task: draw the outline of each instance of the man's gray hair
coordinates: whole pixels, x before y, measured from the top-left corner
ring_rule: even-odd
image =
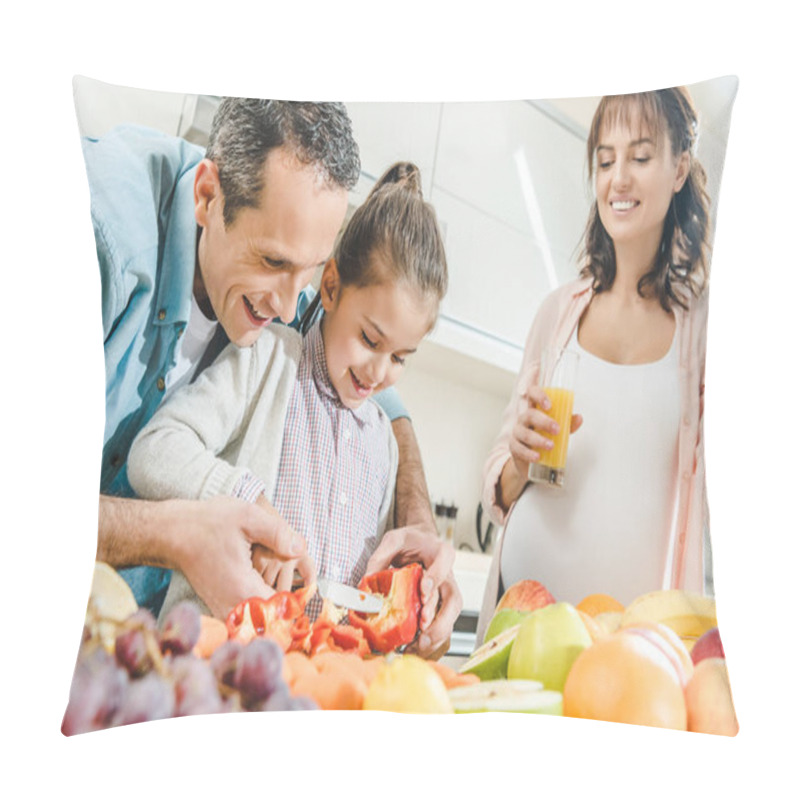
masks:
[[[206,156],[216,164],[224,199],[223,217],[226,226],[232,225],[240,208],[259,206],[263,184],[263,167],[270,150],[286,146],[300,162],[314,167],[324,182],[332,188],[352,189],[358,180],[360,165],[358,147],[353,137],[351,122],[343,103],[314,103],[226,97],[222,100],[213,119]]]

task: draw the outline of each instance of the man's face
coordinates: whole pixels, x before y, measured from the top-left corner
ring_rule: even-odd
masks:
[[[195,182],[195,214],[202,231],[198,247],[199,276],[195,281],[195,296],[204,312],[216,316],[232,342],[240,346],[248,346],[255,342],[264,327],[277,317],[287,323],[294,319],[299,292],[310,282],[316,268],[324,264],[330,253],[347,209],[347,191],[341,187],[331,188],[322,182],[312,166],[303,165],[285,148],[270,151],[264,165],[263,187],[259,208],[240,208],[233,222],[227,229],[223,221],[223,197],[215,164],[207,159],[199,164]]]

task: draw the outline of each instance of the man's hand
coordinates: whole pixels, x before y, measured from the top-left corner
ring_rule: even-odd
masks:
[[[214,615],[223,618],[238,602],[252,596],[268,597],[274,592],[252,566],[252,546],[262,545],[286,560],[306,557],[305,544],[280,517],[272,516],[262,509],[242,500],[221,496],[206,500],[181,500],[149,501],[100,496],[98,558],[116,567],[142,564],[182,570],[197,593]]]
[[[236,604],[252,596],[269,597],[274,591],[253,566],[253,547],[264,546],[283,560],[307,557],[304,542],[280,517],[272,515],[255,505],[229,497],[217,497],[207,501],[186,501],[190,507],[182,520],[185,540],[176,555],[176,561],[190,583],[215,616],[224,618]]]
[[[414,646],[409,648],[425,658],[437,659],[446,652],[453,626],[462,608],[462,599],[452,571],[455,555],[453,547],[448,543],[441,541],[429,527],[424,525],[412,525],[387,531],[366,566],[366,575],[393,566],[398,567],[414,562],[422,563],[424,570],[421,583],[422,607],[420,618],[420,635]]]
[[[304,585],[308,586],[316,580],[316,566],[306,551],[305,542],[303,539],[303,554],[300,558],[287,560],[282,558],[272,550],[259,544],[254,545],[252,561],[254,569],[260,574],[266,583],[277,591],[291,591],[293,586],[295,571],[301,576]],[[267,513],[283,521],[279,513],[268,499],[263,494],[255,501],[257,505]],[[302,538],[290,528],[294,537]]]

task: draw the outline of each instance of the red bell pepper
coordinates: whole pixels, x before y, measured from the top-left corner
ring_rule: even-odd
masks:
[[[310,632],[310,624],[305,612],[305,606],[316,589],[313,585],[293,592],[287,591],[279,592],[268,598],[253,597],[241,602],[229,613],[226,622],[229,638],[238,640],[245,644],[254,638],[267,636],[276,640],[285,652],[291,649],[301,649]]]
[[[416,638],[419,628],[419,618],[422,605],[421,601],[420,586],[423,570],[420,564],[414,563],[401,568],[391,568],[365,576],[359,584],[358,588],[369,593],[383,596],[383,607],[377,614],[366,614],[350,610],[349,615],[349,623],[362,631],[372,650],[376,652],[387,653],[411,642]]]
[[[311,626],[311,630],[306,646],[306,651],[310,656],[324,651],[351,652],[364,656],[370,654],[370,647],[361,630],[350,625],[341,623],[345,613],[331,604],[329,600],[325,600],[319,616]]]

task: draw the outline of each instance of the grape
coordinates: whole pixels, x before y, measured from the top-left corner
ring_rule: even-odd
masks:
[[[122,669],[118,668],[113,658],[100,647],[96,647],[89,651],[81,651],[73,677],[68,704],[62,724],[62,733],[68,736],[102,729],[109,726],[112,718],[122,702],[128,680],[127,673]]]
[[[165,653],[181,654],[189,653],[198,641],[201,631],[200,612],[194,604],[188,601],[183,601],[172,608],[168,613],[165,618],[160,637],[161,650]]]
[[[228,640],[218,647],[212,654],[209,661],[216,678],[220,684],[231,687],[233,686],[233,679],[236,667],[236,663],[239,655],[243,648],[242,644],[235,640]]]
[[[268,698],[280,681],[283,664],[283,652],[274,640],[266,638],[257,638],[250,641],[241,651],[237,659],[232,685],[242,694],[245,705],[256,704]]]
[[[134,613],[129,616],[125,622],[125,627],[137,627],[153,633],[157,632],[157,623],[155,617],[149,609],[140,606]]]
[[[115,653],[117,661],[126,668],[131,677],[140,677],[152,669],[153,665],[153,660],[148,649],[146,634],[141,628],[134,628],[124,631],[117,636],[115,642]]]
[[[273,691],[268,698],[259,705],[257,710],[262,711],[288,711],[292,710],[291,703],[292,699],[288,688],[285,683],[281,682]]]
[[[172,675],[175,685],[175,695],[176,703],[175,716],[183,716],[197,714],[219,713],[223,707],[217,685],[217,681],[212,668],[208,662],[190,655],[183,655],[175,658],[172,662]]]
[[[141,678],[131,681],[122,703],[112,721],[112,725],[123,725],[172,717],[175,709],[175,699],[172,684],[157,673],[151,671]]]
[[[310,697],[302,695],[291,698],[289,710],[295,711],[314,710],[319,710],[318,704]]]

